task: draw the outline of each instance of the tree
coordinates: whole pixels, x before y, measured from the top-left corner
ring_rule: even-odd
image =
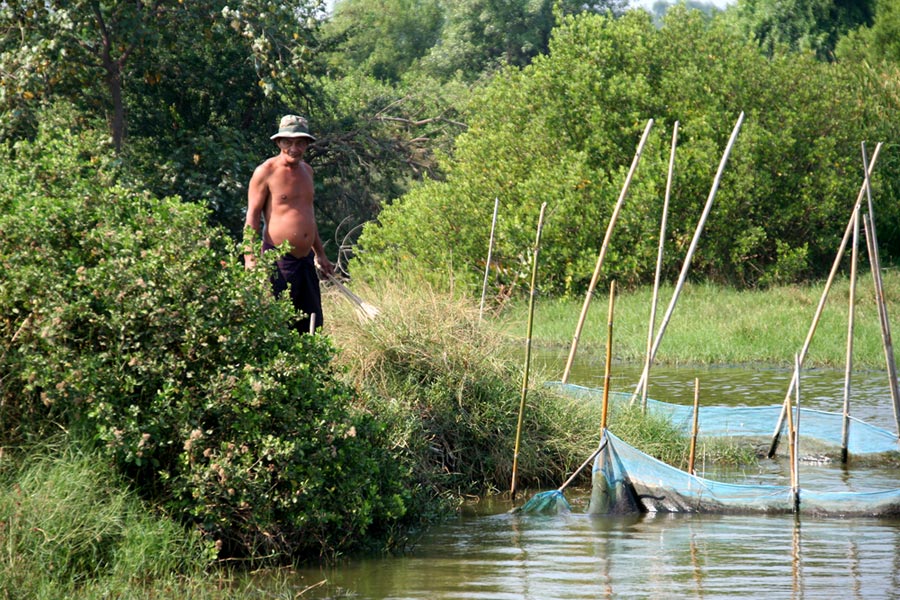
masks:
[[[875,15],[871,26],[862,25],[840,40],[837,50],[838,58],[854,60],[864,59],[874,66],[883,63],[894,65],[900,65],[900,4],[892,0],[877,0],[875,8]]]
[[[737,25],[749,36],[757,41],[767,54],[772,55],[776,47],[783,46],[795,51],[812,51],[821,59],[832,60],[838,40],[848,32],[862,25],[872,25],[876,0],[739,0],[735,13]]]
[[[628,0],[607,0],[587,3],[574,0],[457,0],[445,3],[445,21],[439,41],[423,60],[423,69],[445,80],[459,73],[467,80],[474,80],[487,71],[492,71],[502,65],[525,66],[535,57],[547,51],[549,37],[558,16],[583,12],[612,12],[619,15],[625,8]]]
[[[811,55],[777,52],[771,59],[719,19],[709,20],[699,12],[675,6],[658,30],[645,11],[630,11],[620,19],[587,14],[565,19],[550,42],[550,52],[523,69],[507,68],[473,100],[465,117],[469,129],[457,139],[453,156],[442,163],[447,180],[422,184],[386,209],[362,232],[358,266],[379,274],[400,270],[442,282],[453,271],[455,285],[480,283],[494,197],[501,205],[492,266],[494,281],[507,288],[527,278],[528,253],[540,204],[547,201],[550,213],[542,237],[542,261],[554,266],[542,275],[542,289],[579,294],[590,278],[601,240],[645,124],[652,117],[656,122],[617,224],[605,264],[605,275],[625,284],[647,282],[653,273],[670,138],[674,121],[681,123],[664,271],[671,277],[678,271],[735,120],[742,110],[747,116],[728,164],[691,269],[694,275],[745,287],[790,282],[821,274],[830,264],[861,182],[860,142],[894,139],[899,125],[890,117],[900,106],[889,86],[877,79],[862,82],[854,65],[821,62]],[[879,230],[884,259],[898,242],[900,164],[884,156],[876,172]]]
[[[343,0],[336,4],[333,16],[324,26],[325,42],[335,49],[327,53],[329,64],[341,73],[358,70],[382,81],[398,82],[406,71],[438,42],[445,15],[439,0],[390,0],[375,3],[368,0]]]
[[[159,0],[130,2],[103,2],[95,0],[78,0],[74,2],[49,2],[26,0],[12,0],[0,6],[0,29],[3,33],[0,67],[3,84],[3,99],[8,106],[40,98],[48,98],[57,93],[72,95],[82,94],[83,101],[103,108],[109,115],[110,132],[116,149],[121,150],[126,131],[125,105],[123,83],[127,67],[134,54],[155,44],[156,33],[163,27],[166,14]]]

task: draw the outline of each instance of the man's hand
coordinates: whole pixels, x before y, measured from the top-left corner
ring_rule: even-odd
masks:
[[[334,266],[323,252],[321,256],[316,253],[315,261],[316,265],[321,272],[327,277],[334,275]]]

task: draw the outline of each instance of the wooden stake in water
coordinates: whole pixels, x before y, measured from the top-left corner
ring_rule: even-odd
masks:
[[[695,378],[695,388],[693,410],[693,419],[688,468],[688,472],[693,475],[695,475],[695,457],[696,445],[698,434],[699,398],[699,391],[700,389],[699,378]]]
[[[809,330],[799,355],[799,364],[802,365],[804,361],[822,313],[831,286],[838,270],[851,234],[854,218],[851,213],[851,217],[846,228],[818,305]],[[775,455],[785,420],[786,412],[790,405],[790,400],[800,374],[795,369],[789,385],[775,429],[767,456],[771,459]],[[871,174],[883,143],[879,143],[876,148],[866,172],[867,176]],[[854,212],[861,205],[867,186],[864,180],[854,207]]]
[[[527,328],[525,361],[523,381],[515,440],[512,470],[512,477],[510,494],[513,501],[515,501],[517,477],[517,468],[522,428],[529,378],[529,374],[534,308],[536,288],[538,257],[540,241],[546,205],[544,202],[541,206],[535,243],[533,251],[533,259]]]
[[[789,447],[789,466],[791,493],[793,512],[797,512],[799,505],[797,469],[798,463],[796,460],[796,431],[793,413],[793,407],[789,405],[787,412],[788,435]],[[799,373],[799,360],[795,355],[795,373]],[[799,390],[799,383],[794,389]]]
[[[650,364],[650,359],[653,342],[663,257],[668,213],[673,180],[675,153],[677,142],[679,122],[675,121],[673,128],[673,134],[671,146],[666,188],[661,218],[660,230],[652,300],[649,321],[644,369],[648,374],[648,378],[644,380],[644,384],[641,390],[641,407],[645,409],[648,392],[648,383]]]
[[[598,281],[613,229],[622,205],[625,199],[640,158],[654,121],[650,119],[647,123],[630,168],[614,209],[611,215],[592,278],[585,298],[580,316],[578,321],[567,361],[562,378],[562,383],[566,383],[571,370],[580,337],[593,294]]]
[[[799,514],[801,499],[799,464],[800,466],[800,415],[801,417],[800,405],[801,388],[800,373],[801,367],[798,356],[795,360],[795,366],[798,377],[797,385],[795,389],[796,407],[796,416],[793,427],[794,431],[793,438],[793,443],[794,449],[793,453],[794,469],[794,512]]]
[[[606,358],[605,365],[601,420],[601,433],[605,431],[607,427],[608,417],[608,404],[611,376],[612,349],[613,331],[613,321],[615,294],[615,280],[612,280],[610,288],[607,333]]]
[[[853,239],[851,251],[851,265],[847,336],[846,345],[845,371],[843,405],[842,422],[841,462],[846,464],[848,456],[848,449],[850,406],[850,392],[852,368],[853,340],[855,313],[855,301],[857,276],[859,234],[859,219],[860,211],[858,206],[853,221]]]
[[[492,251],[494,240],[495,226],[496,226],[499,203],[499,198],[495,198],[489,244],[482,292],[479,313],[479,323],[481,322],[484,308],[486,292],[492,256]]]

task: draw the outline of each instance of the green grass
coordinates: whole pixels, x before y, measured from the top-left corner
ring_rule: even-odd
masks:
[[[656,356],[656,364],[760,364],[790,366],[802,348],[812,325],[824,288],[822,283],[801,286],[787,286],[764,290],[739,291],[709,284],[686,284],[679,297]],[[840,366],[845,363],[850,289],[848,278],[836,278],[831,288],[810,344],[805,365],[810,366]],[[617,292],[613,322],[613,355],[618,360],[641,363],[646,353],[652,287]],[[872,279],[869,273],[862,273],[857,284],[853,350],[853,365],[859,368],[885,368],[885,356]],[[537,346],[570,349],[585,298],[539,298],[535,305],[533,340]],[[606,347],[608,304],[608,287],[602,291],[599,286],[593,298],[579,339],[578,352],[589,351],[595,354]],[[518,300],[504,307],[494,321],[500,332],[516,340],[525,337],[528,301]],[[895,324],[900,314],[900,268],[884,272],[885,298],[889,317]],[[657,329],[667,310],[674,288],[667,285],[660,291],[657,312]]]
[[[168,589],[185,591],[207,580],[206,568],[211,564],[213,553],[199,538],[163,515],[156,514],[127,488],[98,454],[78,450],[78,445],[66,437],[11,459],[8,453],[3,457],[0,492],[0,598],[54,598],[151,597],[153,590]]]

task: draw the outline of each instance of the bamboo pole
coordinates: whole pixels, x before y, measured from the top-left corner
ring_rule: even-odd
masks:
[[[573,363],[580,337],[593,294],[598,281],[614,226],[626,196],[654,121],[650,118],[646,125],[628,173],[608,224],[595,267],[576,328],[569,354],[562,378],[562,383],[566,383]]]
[[[801,366],[799,362],[799,358],[795,358],[796,370],[798,374],[798,382],[795,389],[796,407],[796,415],[793,426],[793,445],[794,449],[793,453],[794,469],[794,509],[795,513],[799,513],[801,500],[800,477],[799,467],[800,463],[800,419],[801,415],[800,406],[801,389],[800,372]]]
[[[869,214],[864,214],[863,222],[869,249],[871,268],[876,279],[875,284],[876,296],[881,324],[884,350],[887,364],[889,382],[898,432],[900,436],[900,420],[898,416],[900,412],[900,407],[898,407],[897,374],[886,305],[884,297],[883,284],[880,274],[880,258],[876,250],[872,250],[874,243],[871,239],[871,224]]]
[[[805,340],[799,355],[799,364],[803,364],[823,310],[830,289],[839,267],[852,231],[853,221],[852,213],[846,228],[818,305]],[[792,376],[775,429],[767,456],[771,458],[775,455],[784,423],[786,410],[789,405],[794,388],[797,384],[798,372],[795,370]],[[869,166],[866,170],[866,176],[871,174],[883,143],[878,143]],[[867,186],[864,180],[854,207],[854,213],[861,204]]]
[[[485,270],[478,320],[481,322],[485,303],[485,298],[489,275],[490,266],[492,258],[492,250],[494,242],[494,237],[499,205],[499,198],[495,198],[490,236],[489,241],[489,245]]]
[[[718,189],[724,169],[740,128],[744,119],[744,113],[741,112],[732,132],[731,136],[721,159],[708,197],[702,214],[696,227],[694,235],[684,261],[674,292],[655,338],[653,346],[637,387],[632,397],[632,402],[647,381],[649,365],[654,359],[686,279],[687,274],[692,258],[697,246]]]
[[[531,348],[536,283],[539,247],[546,205],[546,201],[541,206],[533,254],[533,258],[528,317],[526,341],[526,351],[523,380],[517,424],[512,471],[512,477],[510,494],[513,501],[515,501],[517,477],[517,469],[522,427],[528,386]]]
[[[610,379],[612,355],[613,325],[613,319],[615,295],[615,279],[611,283],[610,290],[608,314],[606,355],[602,404],[601,421],[601,433],[607,429],[608,417],[608,404],[610,384]]]
[[[891,338],[891,333],[884,294],[884,290],[880,262],[880,257],[874,221],[874,209],[871,194],[871,183],[868,169],[864,169],[866,176],[866,184],[869,223],[866,228],[867,244],[869,244],[870,266],[875,281],[876,299],[882,331],[882,336],[896,425],[900,437],[900,391],[898,391],[898,379],[896,365]],[[866,155],[865,143],[862,142],[862,151],[864,166],[867,160]],[[867,242],[871,237],[871,243]]]
[[[796,442],[796,429],[793,414],[793,407],[789,405],[787,413],[789,445],[789,466],[792,507],[793,512],[798,512],[799,505],[798,486],[796,453],[797,449]],[[799,372],[799,360],[795,354],[795,369]],[[795,388],[799,392],[799,383]]]
[[[651,352],[654,335],[659,290],[664,252],[664,246],[667,224],[667,218],[673,180],[675,153],[677,142],[679,122],[675,121],[673,128],[673,134],[671,146],[666,188],[662,212],[656,265],[650,315],[644,368],[648,373],[648,377],[641,389],[642,407],[646,407]]]
[[[848,457],[849,421],[850,413],[850,394],[852,367],[853,345],[853,336],[854,330],[858,257],[860,208],[854,212],[853,225],[853,240],[851,250],[851,266],[848,317],[848,324],[846,346],[845,373],[843,395],[841,462],[846,464]]]
[[[700,387],[699,378],[695,378],[695,385],[693,411],[693,420],[688,468],[688,472],[693,475],[695,474],[695,461],[696,445],[698,434],[699,398],[699,393]]]

